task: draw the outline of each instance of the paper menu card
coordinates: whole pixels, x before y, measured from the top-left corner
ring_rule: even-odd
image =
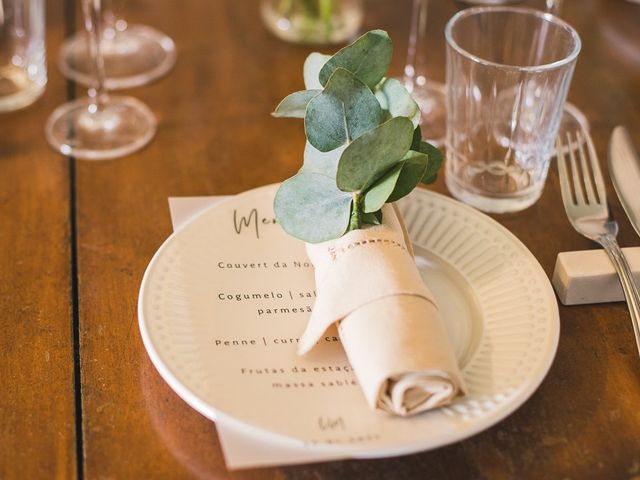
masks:
[[[290,464],[307,463],[342,459],[346,457],[336,452],[323,452],[303,447],[284,446],[244,433],[222,421],[216,421],[216,428],[222,448],[226,464],[229,469],[251,468]],[[169,197],[169,204],[172,223],[174,231],[207,208],[229,198],[229,196],[203,196],[199,197]]]
[[[145,319],[151,344],[163,336],[152,329],[163,322],[165,330],[182,328],[179,324],[188,324],[188,329],[176,332],[176,340],[184,344],[186,337],[198,360],[182,371],[188,372],[177,379],[183,398],[199,400],[188,402],[218,423],[228,464],[232,468],[354,457],[373,457],[413,452],[440,445],[467,430],[463,419],[452,411],[436,411],[406,419],[374,412],[367,406],[362,391],[351,370],[337,333],[327,332],[313,351],[302,357],[297,354],[297,342],[307,322],[315,300],[313,269],[305,254],[304,243],[286,235],[273,219],[274,185],[241,194],[197,215],[163,246],[161,253],[150,266],[149,277],[170,287],[149,299],[149,317]],[[172,211],[183,211],[175,219],[176,226],[193,211],[186,204],[178,205],[172,199]],[[259,456],[263,441],[286,449]],[[153,320],[158,297],[167,320]],[[177,366],[167,354],[161,361],[173,373]],[[192,205],[210,205],[213,199],[189,199]],[[174,321],[174,312],[180,310],[183,316]],[[172,350],[174,336],[164,345]]]

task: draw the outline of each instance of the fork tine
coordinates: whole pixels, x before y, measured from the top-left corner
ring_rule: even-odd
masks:
[[[556,152],[559,175],[559,179],[561,187],[561,194],[563,199],[563,203],[566,207],[575,203],[572,196],[571,185],[568,172],[567,170],[566,157],[563,151],[563,145],[560,137],[557,137],[556,142]]]
[[[602,172],[599,163],[597,154],[591,137],[588,132],[585,132],[585,137],[589,153],[591,163],[593,171],[593,178],[595,183],[596,189],[600,202],[606,204],[606,191]]]
[[[597,203],[602,198],[599,191],[598,193],[598,197],[596,198],[590,172],[592,171],[594,182],[598,175],[594,169],[593,161],[594,157],[591,151],[588,156],[585,152],[584,143],[585,138],[580,131],[576,131],[576,137],[577,147],[579,154],[582,171],[582,176],[588,204]],[[591,163],[591,168],[589,167],[588,163]],[[596,158],[596,164],[598,163]]]
[[[571,166],[573,183],[575,194],[576,203],[579,205],[585,203],[585,200],[583,192],[581,179],[581,175],[577,167],[577,163],[574,151],[571,144],[571,137],[569,132],[567,132],[568,149]],[[576,141],[577,143],[577,136]]]

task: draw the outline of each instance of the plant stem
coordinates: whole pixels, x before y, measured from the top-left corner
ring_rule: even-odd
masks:
[[[278,11],[280,15],[287,18],[291,15],[291,11],[293,6],[293,0],[281,0],[279,6]]]
[[[325,26],[325,34],[328,42],[331,36],[332,30],[332,0],[319,0],[319,10],[320,16]]]
[[[349,231],[353,230],[360,229],[362,224],[361,196],[360,192],[353,192],[353,202],[350,220],[349,227]]]

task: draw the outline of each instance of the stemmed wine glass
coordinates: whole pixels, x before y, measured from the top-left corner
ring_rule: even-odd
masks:
[[[130,25],[123,19],[116,17],[111,6],[112,0],[103,1],[102,30],[101,42],[105,73],[105,85],[109,90],[131,88],[146,84],[164,75],[174,66],[176,59],[176,47],[172,39],[163,33],[146,25]],[[87,86],[92,84],[93,60],[87,46],[87,33],[82,31],[64,41],[59,54],[58,64],[61,71],[66,77]]]
[[[443,146],[446,129],[445,86],[441,83],[428,79],[426,72],[426,63],[425,46],[428,0],[412,0],[412,6],[411,21],[407,57],[404,73],[403,82],[418,104],[421,110],[421,128],[423,137],[428,139],[431,143],[439,147]]]
[[[90,57],[92,61],[93,75],[91,76],[92,86],[87,97],[69,102],[55,109],[47,121],[45,129],[47,140],[57,150],[66,155],[84,159],[99,160],[114,158],[126,155],[146,145],[152,138],[156,129],[156,119],[147,106],[133,97],[125,96],[112,96],[108,94],[105,83],[105,69],[101,43],[102,31],[102,7],[101,0],[81,0],[85,27],[88,34]]]

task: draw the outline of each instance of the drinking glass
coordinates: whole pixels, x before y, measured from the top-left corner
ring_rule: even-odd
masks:
[[[589,131],[589,124],[587,119],[580,109],[571,103],[566,101],[564,108],[563,116],[560,125],[559,133],[564,139],[567,133],[571,133],[581,130]],[[523,3],[529,7],[543,10],[559,17],[563,4],[563,0],[461,0],[466,3],[476,5],[496,5],[510,3]],[[577,143],[570,144],[577,148]],[[568,143],[564,148],[571,148]]]
[[[7,112],[28,106],[36,100],[44,91],[47,80],[44,34],[45,29],[44,10],[44,0],[0,0],[0,112]]]
[[[172,39],[160,31],[145,25],[130,25],[124,19],[116,17],[111,6],[112,1],[103,1],[103,24],[101,28],[101,45],[105,74],[105,86],[110,90],[131,88],[147,84],[165,75],[176,63],[176,47]],[[82,31],[64,41],[58,56],[58,65],[64,76],[86,86],[92,85],[94,72],[93,59],[88,47],[90,43],[86,31]]]
[[[85,27],[88,33],[89,45],[95,75],[91,77],[94,81],[88,97],[69,102],[57,108],[48,119],[45,130],[48,141],[57,150],[66,155],[84,159],[97,160],[114,158],[126,155],[146,145],[152,138],[156,129],[155,117],[146,105],[134,98],[126,96],[110,96],[105,87],[105,68],[101,49],[102,21],[101,0],[82,0]]]
[[[577,32],[569,25],[551,14],[531,9],[503,6],[499,7],[476,7],[461,11],[449,20],[445,30],[447,46],[447,90],[446,185],[455,197],[484,211],[497,213],[519,211],[535,203],[542,193],[567,94],[581,43]]]

